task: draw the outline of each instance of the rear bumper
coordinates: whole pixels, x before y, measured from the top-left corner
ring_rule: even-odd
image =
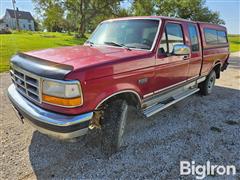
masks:
[[[21,95],[19,93],[16,89],[14,85],[12,84],[8,89],[8,96],[11,102],[15,109],[19,112],[22,117],[27,120],[39,131],[45,134],[61,139],[69,139],[80,136],[86,134],[88,130],[89,122],[92,118],[93,116],[93,112],[91,112],[79,115],[71,116],[61,114],[45,110],[37,106],[30,102]]]

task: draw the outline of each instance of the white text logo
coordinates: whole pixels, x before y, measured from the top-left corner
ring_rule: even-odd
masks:
[[[236,167],[233,165],[229,165],[225,166],[221,165],[213,165],[209,162],[211,161],[207,161],[205,165],[197,165],[196,166],[195,161],[188,162],[190,161],[180,161],[180,175],[193,175],[197,178],[195,179],[202,179],[209,175],[213,176],[216,175],[235,175],[236,173]]]

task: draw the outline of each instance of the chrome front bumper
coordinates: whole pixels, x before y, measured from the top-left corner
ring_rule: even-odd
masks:
[[[27,119],[36,129],[44,134],[45,134],[56,137],[60,139],[69,139],[83,135],[87,133],[88,129],[89,122],[92,118],[93,116],[93,112],[86,113],[84,114],[71,116],[60,114],[53,112],[45,110],[35,105],[22,96],[16,89],[14,85],[15,84],[13,84],[9,86],[8,91],[8,96],[11,102],[14,107],[24,119]]]

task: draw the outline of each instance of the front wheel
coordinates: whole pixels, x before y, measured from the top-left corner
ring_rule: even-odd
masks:
[[[200,93],[203,95],[208,95],[212,93],[213,88],[215,84],[216,77],[216,73],[213,69],[207,77],[205,81],[200,84],[199,83]]]
[[[128,109],[128,105],[126,101],[121,99],[115,99],[117,100],[113,100],[106,104],[105,108],[104,115],[102,122],[102,142],[101,144],[103,153],[108,156],[118,151],[122,144],[123,140],[123,135],[124,133],[127,116]]]

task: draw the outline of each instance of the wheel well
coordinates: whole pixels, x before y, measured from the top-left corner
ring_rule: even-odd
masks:
[[[214,66],[213,70],[214,70],[216,74],[216,78],[219,79],[220,77],[221,65],[222,64],[218,63]]]
[[[119,93],[114,95],[109,98],[106,99],[102,102],[96,107],[100,107],[101,105],[105,104],[110,101],[112,101],[118,99],[123,99],[127,101],[128,105],[133,105],[131,106],[139,107],[141,106],[141,102],[139,101],[141,101],[139,95],[135,94],[137,93],[129,92],[121,92],[123,93]]]

